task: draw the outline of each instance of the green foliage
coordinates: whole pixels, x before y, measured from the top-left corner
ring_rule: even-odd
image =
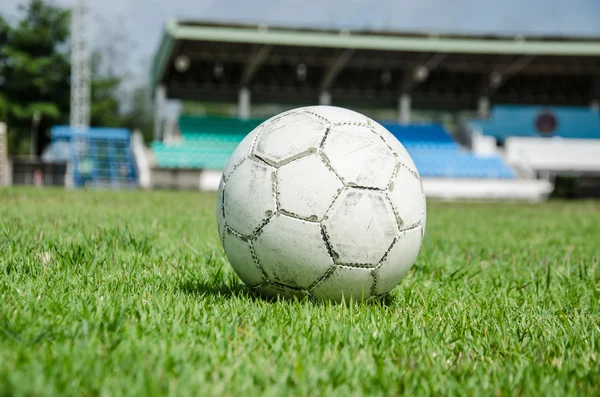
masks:
[[[598,202],[552,202],[540,205],[500,204],[429,203],[426,240],[414,268],[385,302],[339,305],[306,301],[270,302],[250,296],[230,267],[217,239],[213,196],[192,192],[118,192],[15,189],[0,192],[0,395],[306,395],[440,395],[473,396],[521,395],[537,396],[600,395],[600,275]]]
[[[91,64],[92,70],[91,101],[92,103],[90,111],[90,123],[92,126],[113,127],[121,127],[120,105],[117,97],[118,91],[121,81],[120,77],[105,76],[101,71],[101,67],[104,60],[101,52],[97,51],[92,54]]]
[[[7,119],[8,111],[8,102],[2,92],[0,92],[0,121],[2,121]]]
[[[65,122],[68,116],[70,77],[70,66],[68,55],[64,50],[69,37],[69,28],[70,14],[68,10],[60,8],[41,0],[31,0],[20,7],[21,17],[18,23],[13,27],[4,22],[0,24],[0,38],[3,42],[0,59],[3,80],[2,91],[4,98],[2,112],[12,134],[13,148],[22,146],[22,141],[30,135],[32,120],[35,114],[41,116],[39,128],[43,130],[47,129],[53,124]]]
[[[146,86],[142,86],[135,89],[132,94],[129,105],[129,109],[123,117],[123,126],[132,130],[139,130],[142,132],[145,142],[151,142],[153,138],[153,109],[151,99],[150,91]]]
[[[49,1],[41,0],[30,0],[21,6],[19,20],[13,27],[0,16],[0,120],[7,122],[9,129],[9,149],[11,153],[21,153],[28,150],[34,116],[41,116],[37,133],[43,136],[52,125],[68,123],[70,102],[70,60],[68,51],[70,36],[70,10],[58,6]],[[96,51],[92,57],[92,75],[90,121],[92,126],[117,127],[128,127],[134,129],[141,129],[146,133],[151,132],[151,111],[144,101],[141,106],[137,92],[133,93],[132,98],[126,98],[120,90],[121,83],[125,76],[112,74],[113,66],[121,60],[110,58],[119,52],[110,47],[119,44],[112,42],[102,51]],[[128,99],[136,106],[124,114],[121,110]]]

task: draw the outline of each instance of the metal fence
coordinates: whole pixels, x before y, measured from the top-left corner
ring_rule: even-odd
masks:
[[[129,130],[123,129],[92,128],[85,131],[77,131],[67,127],[57,127],[52,130],[53,145],[60,145],[69,144],[68,156],[72,169],[72,181],[74,186],[79,187],[83,186],[121,188],[130,187],[137,187],[137,171],[131,146]]]
[[[12,159],[11,163],[12,175],[12,185],[19,185],[52,186],[65,186],[67,174],[67,162],[47,163],[35,158],[23,158],[17,157]]]

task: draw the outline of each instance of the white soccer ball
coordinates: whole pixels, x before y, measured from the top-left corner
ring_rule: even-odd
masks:
[[[423,240],[426,216],[426,202],[420,178],[414,163],[402,144],[382,126],[364,115],[342,108],[327,106],[315,106],[292,110],[269,119],[255,129],[239,144],[224,170],[218,192],[217,207],[218,232],[228,259],[236,273],[251,289],[265,296],[302,297],[308,295],[321,299],[341,300],[351,298],[358,300],[385,295],[397,285],[415,262]]]

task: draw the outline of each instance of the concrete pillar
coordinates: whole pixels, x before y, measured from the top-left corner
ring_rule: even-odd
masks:
[[[477,109],[477,113],[478,117],[483,118],[487,118],[489,115],[490,106],[490,102],[489,98],[485,96],[481,96],[478,100]]]
[[[319,97],[319,105],[323,105],[327,106],[331,105],[331,102],[332,98],[330,93],[326,91],[322,91]]]
[[[239,91],[238,98],[238,117],[243,120],[249,119],[251,114],[251,94],[249,88],[243,88]]]
[[[411,96],[405,93],[401,95],[399,99],[398,112],[398,122],[401,124],[409,124],[411,121]]]
[[[595,99],[597,100],[592,100],[590,104],[590,109],[594,111],[600,111],[600,100],[599,100]]]
[[[164,111],[166,100],[166,89],[164,85],[160,85],[155,88],[154,109],[154,139],[158,140],[162,139],[164,131]]]

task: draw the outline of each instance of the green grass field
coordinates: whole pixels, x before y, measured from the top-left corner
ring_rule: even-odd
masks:
[[[214,217],[214,195],[167,192],[102,192],[14,189],[0,191],[0,395],[258,395],[394,395],[408,393],[423,395],[600,395],[600,202],[552,202],[540,205],[429,203],[427,233],[422,251],[412,271],[386,302],[340,305],[302,301],[269,302],[250,296],[231,269],[219,244]]]

